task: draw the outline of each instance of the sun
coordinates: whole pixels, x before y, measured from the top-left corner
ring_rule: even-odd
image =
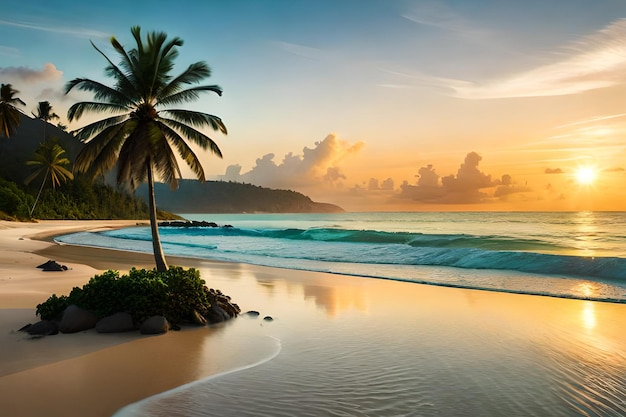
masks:
[[[575,174],[576,180],[579,184],[584,185],[591,185],[595,180],[597,176],[595,169],[591,167],[587,166],[583,166],[578,168]]]

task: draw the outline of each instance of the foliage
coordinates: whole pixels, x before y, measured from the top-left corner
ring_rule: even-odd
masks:
[[[164,272],[159,272],[155,269],[150,270],[133,268],[126,274],[120,276],[118,271],[110,270],[95,276],[81,288],[77,287],[73,288],[69,295],[59,297],[53,295],[37,307],[36,313],[44,320],[56,318],[68,305],[74,304],[84,309],[91,311],[99,317],[109,316],[117,312],[129,312],[136,322],[140,322],[153,315],[163,315],[172,323],[180,323],[190,319],[194,311],[204,314],[210,307],[205,282],[200,277],[199,271],[193,268],[187,269],[173,266]]]
[[[208,127],[226,134],[227,130],[221,119],[211,114],[171,107],[199,99],[199,93],[213,92],[221,96],[222,90],[218,85],[195,85],[210,76],[210,67],[204,62],[193,63],[176,77],[171,74],[179,47],[183,45],[183,40],[177,37],[170,40],[164,32],[149,32],[144,41],[139,25],[130,29],[136,44],[135,48],[126,50],[115,37],[111,37],[111,45],[119,56],[120,63],[116,66],[112,60],[92,43],[94,47],[107,61],[106,74],[115,80],[114,86],[110,87],[100,82],[85,78],[72,79],[66,86],[66,94],[75,89],[92,93],[95,101],[74,103],[68,111],[68,121],[78,120],[86,112],[108,115],[104,119],[96,121],[76,130],[76,137],[87,144],[76,157],[75,170],[96,176],[102,175],[117,166],[117,183],[128,185],[133,191],[141,182],[147,182],[149,187],[149,210],[155,261],[158,270],[166,272],[167,268],[158,233],[156,205],[154,197],[154,176],[176,189],[181,172],[176,157],[176,152],[202,182],[206,178],[199,159],[191,147],[189,141],[221,157],[221,151],[213,140],[198,129]]]
[[[34,197],[28,194],[15,183],[0,178],[0,213],[4,213],[3,218],[13,220],[25,220],[29,219],[29,208],[32,204],[34,200]]]
[[[44,175],[44,180],[49,177],[53,187],[60,186],[61,182],[65,182],[69,179],[73,179],[73,174],[66,168],[70,163],[69,159],[65,156],[65,150],[59,145],[57,139],[47,140],[40,144],[36,150],[33,159],[26,162],[26,165],[38,167],[25,181],[27,185],[34,179],[43,173]]]
[[[68,297],[63,295],[58,298],[56,294],[52,294],[44,303],[37,305],[36,314],[40,316],[42,320],[54,320],[59,319],[62,315],[63,311],[69,306]]]
[[[32,112],[32,115],[41,120],[45,122],[56,119],[59,119],[59,116],[52,111],[52,106],[48,100],[39,102],[35,112]]]
[[[20,112],[16,106],[17,104],[22,105],[26,104],[20,99],[13,96],[20,92],[12,88],[12,84],[1,84],[0,89],[0,134],[8,138],[11,136],[20,124]]]
[[[101,183],[92,183],[90,179],[83,176],[79,176],[69,182],[62,188],[54,192],[50,189],[43,191],[40,197],[41,204],[38,204],[32,214],[33,218],[42,219],[76,219],[87,220],[110,219],[148,219],[148,207],[143,199],[134,197],[126,191]],[[13,182],[0,178],[0,218],[4,220],[12,220],[27,221],[31,219],[29,212],[35,199],[36,190],[32,190],[33,195],[25,188]],[[158,218],[164,220],[180,219],[181,217],[168,212],[158,211]]]

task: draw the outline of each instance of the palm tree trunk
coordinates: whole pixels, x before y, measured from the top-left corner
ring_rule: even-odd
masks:
[[[31,218],[33,213],[39,198],[44,186],[47,176],[48,172],[47,171],[45,176],[44,174],[44,177],[35,201],[32,208],[31,209],[29,215]]]
[[[152,242],[157,272],[164,272],[168,270],[168,268],[162,248],[158,229],[158,225],[153,176],[151,163],[148,160],[147,164],[149,195],[149,205],[150,223],[152,235]]]

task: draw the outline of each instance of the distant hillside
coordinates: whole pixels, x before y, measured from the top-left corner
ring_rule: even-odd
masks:
[[[342,208],[332,204],[314,202],[308,197],[298,192],[287,190],[276,190],[253,185],[231,182],[213,181],[201,182],[194,180],[180,180],[179,189],[172,191],[167,185],[159,183],[155,188],[158,207],[163,210],[179,213],[247,213],[259,212],[272,213],[329,213],[344,212]],[[144,183],[137,191],[137,195],[146,198],[147,194],[147,187]]]
[[[160,210],[184,213],[200,212],[213,213],[232,213],[255,212],[282,213],[316,213],[343,212],[340,207],[330,204],[313,202],[309,197],[297,192],[285,190],[275,190],[248,184],[221,182],[210,182],[201,183],[195,180],[181,180],[179,190],[171,191],[168,185],[156,184],[157,194],[157,204]],[[11,138],[0,137],[0,177],[22,185],[25,178],[32,172],[32,168],[26,166],[25,162],[32,159],[38,146],[44,139],[44,122],[21,114],[20,126]],[[72,164],[83,145],[80,140],[49,123],[46,127],[46,138],[56,137]],[[135,194],[147,200],[147,187],[144,183]],[[114,174],[109,174],[105,177],[112,186]]]
[[[25,162],[32,159],[35,151],[40,143],[44,142],[44,122],[39,119],[34,119],[22,114],[20,121],[20,125],[16,132],[10,138],[0,137],[0,177],[13,181],[20,184],[33,170],[26,166]],[[51,124],[47,124],[46,129],[46,137],[51,138],[55,137],[59,139],[59,143],[66,151],[66,155],[72,163],[83,145],[73,136]]]

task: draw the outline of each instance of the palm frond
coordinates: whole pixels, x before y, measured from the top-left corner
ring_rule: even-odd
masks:
[[[67,95],[74,87],[81,91],[92,92],[96,101],[103,102],[108,102],[122,106],[128,106],[134,103],[132,98],[123,93],[124,89],[116,89],[96,81],[85,78],[76,78],[66,83],[65,92]]]
[[[152,156],[152,164],[155,174],[164,182],[170,185],[171,190],[178,188],[178,178],[182,178],[182,174],[174,153],[159,124],[155,124],[150,128],[155,137],[152,143],[152,147],[153,151]]]
[[[210,127],[214,130],[227,134],[227,128],[219,117],[206,113],[188,110],[174,109],[169,109],[161,111],[162,114],[169,115],[174,120],[181,123],[188,124],[197,127],[202,127],[206,126]]]
[[[118,158],[119,150],[126,137],[126,131],[132,129],[132,121],[107,127],[88,141],[85,146],[79,153],[76,158],[73,169],[77,172],[90,172],[94,177],[103,173],[111,169],[115,164]]]
[[[196,100],[200,97],[199,93],[206,92],[213,92],[221,96],[222,94],[222,89],[217,85],[208,85],[206,86],[198,86],[179,91],[173,92],[172,90],[172,94],[167,95],[163,95],[159,100],[159,106],[165,106],[173,104],[177,104],[191,101]]]
[[[195,84],[199,82],[203,79],[209,77],[211,73],[210,67],[206,63],[201,61],[192,64],[184,71],[172,80],[164,87],[160,93],[160,97],[163,98],[168,96],[181,90],[183,85]],[[221,94],[221,90],[218,94]]]
[[[126,106],[122,105],[113,103],[101,102],[80,102],[72,105],[68,110],[67,116],[69,121],[81,118],[84,112],[109,113],[117,113],[131,110]]]
[[[72,132],[77,138],[83,142],[87,142],[94,135],[98,135],[104,130],[108,128],[119,124],[124,122],[128,120],[128,115],[119,115],[97,121],[83,127],[75,130]],[[82,104],[81,102],[76,104]],[[72,109],[70,107],[70,112]]]
[[[204,170],[198,157],[179,134],[174,130],[163,124],[161,124],[161,129],[167,138],[169,142],[176,146],[178,153],[181,157],[194,173],[200,181],[206,181]]]
[[[121,92],[136,92],[136,87],[132,79],[127,76],[128,70],[126,74],[116,65],[112,62],[108,56],[103,52],[91,41],[92,46],[102,55],[109,64],[106,68],[105,71],[107,75],[113,78],[117,81],[117,90]],[[116,38],[112,36],[110,42],[113,47],[125,60],[122,61],[122,64],[128,60],[128,56],[123,48],[116,39]],[[131,76],[132,72],[130,72]]]

